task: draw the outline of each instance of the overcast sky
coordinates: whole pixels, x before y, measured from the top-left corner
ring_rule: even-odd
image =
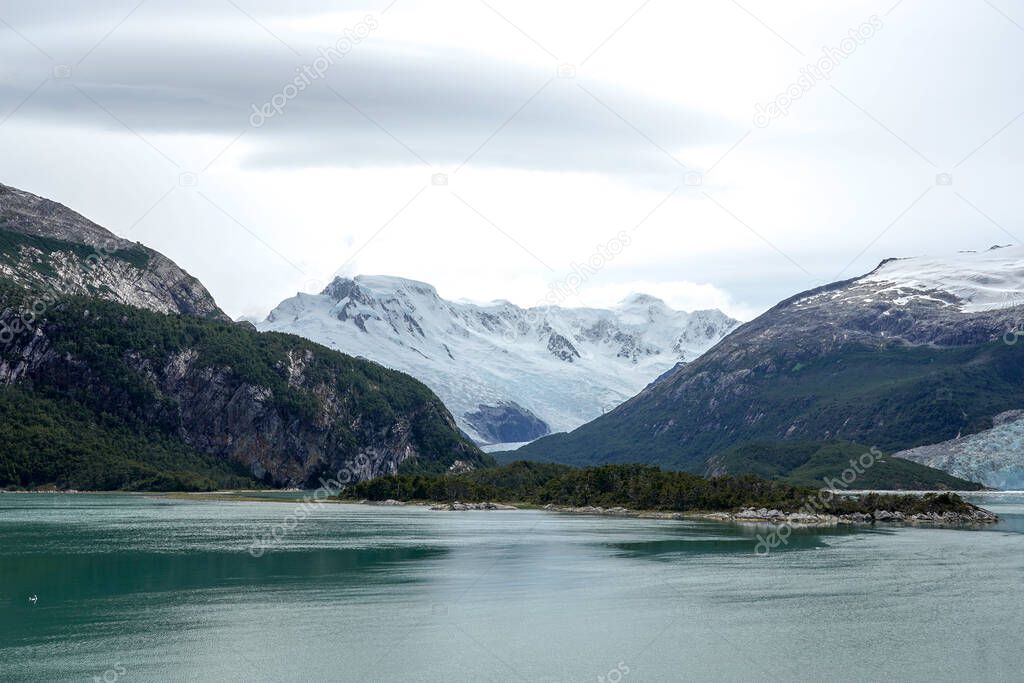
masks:
[[[773,2],[759,0],[576,2],[369,0],[363,2],[254,0],[137,0],[81,3],[0,1],[0,181],[60,201],[114,231],[164,252],[204,282],[229,314],[261,316],[295,291],[318,291],[337,274],[388,274],[431,282],[447,297],[535,304],[559,283],[581,284],[564,305],[611,305],[633,291],[647,292],[685,309],[717,307],[745,320],[796,291],[870,270],[883,258],[952,252],[1015,242],[1024,233],[1020,168],[1024,146],[1024,2],[1009,0]]]

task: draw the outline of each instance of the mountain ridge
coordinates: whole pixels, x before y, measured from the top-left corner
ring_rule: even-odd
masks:
[[[1003,343],[1003,336],[1024,320],[1024,307],[1015,304],[1015,294],[1024,288],[1024,248],[1012,247],[938,259],[886,260],[869,274],[818,287],[788,297],[756,319],[740,326],[695,362],[679,367],[609,413],[566,435],[553,435],[497,458],[539,459],[580,465],[640,461],[702,473],[715,453],[753,441],[824,441],[837,439],[869,444],[890,452],[938,442],[990,428],[996,414],[1023,407],[1019,396],[1024,384],[1022,346]],[[939,276],[954,284],[943,290]]]
[[[738,323],[717,310],[676,311],[657,298],[643,294],[631,295],[612,309],[547,307],[522,308],[503,300],[483,304],[443,299],[432,285],[395,276],[337,277],[318,294],[299,294],[280,303],[257,328],[293,333],[417,376],[437,392],[453,412],[460,427],[482,445],[502,441],[528,441],[546,433],[570,429],[618,405],[679,362],[695,359]]]
[[[19,283],[47,291],[56,296],[83,294],[166,313],[179,313],[225,321],[229,319],[203,285],[163,254],[137,243],[124,239],[63,205],[27,192],[0,183],[0,275]]]

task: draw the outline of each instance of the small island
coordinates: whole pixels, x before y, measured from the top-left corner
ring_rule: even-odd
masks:
[[[948,491],[921,495],[877,493],[851,494],[763,479],[750,475],[706,477],[644,465],[610,465],[580,469],[554,464],[521,461],[502,466],[455,474],[406,474],[360,482],[339,493],[341,500],[396,504],[416,502],[425,503],[438,510],[501,510],[516,506],[537,507],[559,512],[665,518],[702,517],[719,521],[811,525],[900,523],[963,526],[995,523],[999,517]]]

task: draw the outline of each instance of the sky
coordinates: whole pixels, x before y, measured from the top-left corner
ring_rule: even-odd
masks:
[[[0,182],[59,201],[113,231],[161,251],[204,282],[229,315],[260,317],[295,292],[318,292],[336,275],[379,274],[429,281],[444,297],[482,302],[503,298],[523,306],[554,302],[567,306],[610,306],[634,291],[652,294],[681,309],[716,308],[748,320],[792,293],[870,271],[884,258],[944,254],[1021,242],[1021,165],[1024,153],[1024,3],[1019,0],[905,0],[812,2],[632,0],[606,3],[493,0],[138,0],[1,2],[0,7]]]

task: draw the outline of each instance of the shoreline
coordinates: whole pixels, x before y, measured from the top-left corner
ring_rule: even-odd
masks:
[[[781,511],[777,510],[746,508],[737,512],[714,512],[698,511],[676,512],[635,510],[619,507],[605,508],[594,506],[579,507],[546,505],[543,510],[569,514],[677,520],[702,520],[753,526],[783,526],[812,528],[842,526],[872,526],[879,524],[894,526],[927,526],[953,528],[979,527],[1000,522],[998,515],[980,507],[970,513],[921,513],[910,515],[897,511],[877,510],[870,514],[854,513],[839,515]]]
[[[331,496],[316,503],[367,505],[385,507],[419,507],[431,511],[502,511],[535,510],[564,514],[686,521],[707,521],[753,526],[782,526],[816,528],[843,526],[872,526],[879,524],[890,526],[923,526],[949,528],[978,528],[1000,522],[998,515],[979,506],[970,512],[920,513],[909,515],[899,511],[876,510],[870,513],[818,514],[749,507],[734,512],[693,510],[687,511],[639,510],[622,507],[543,505],[522,502],[502,503],[491,501],[468,503],[452,501],[346,500]],[[274,498],[273,493],[301,493],[300,489],[246,489],[200,492],[91,491],[66,490],[12,491],[0,489],[0,494],[66,495],[99,494],[135,495],[182,500],[214,500],[227,502],[304,503],[305,499]],[[1015,493],[999,491],[994,493]]]
[[[950,528],[976,528],[997,523],[1001,520],[994,512],[978,507],[969,513],[948,512],[941,514],[933,512],[908,515],[899,511],[876,510],[871,513],[853,513],[840,515],[791,512],[762,508],[745,508],[737,512],[635,510],[623,507],[577,506],[512,504],[489,502],[473,503],[426,501],[400,501],[392,499],[381,501],[364,500],[349,501],[354,504],[389,507],[408,506],[425,508],[432,511],[502,511],[528,509],[564,514],[686,521],[700,520],[754,526],[781,526],[819,528],[842,526],[872,526],[879,524],[894,526],[924,526]]]

